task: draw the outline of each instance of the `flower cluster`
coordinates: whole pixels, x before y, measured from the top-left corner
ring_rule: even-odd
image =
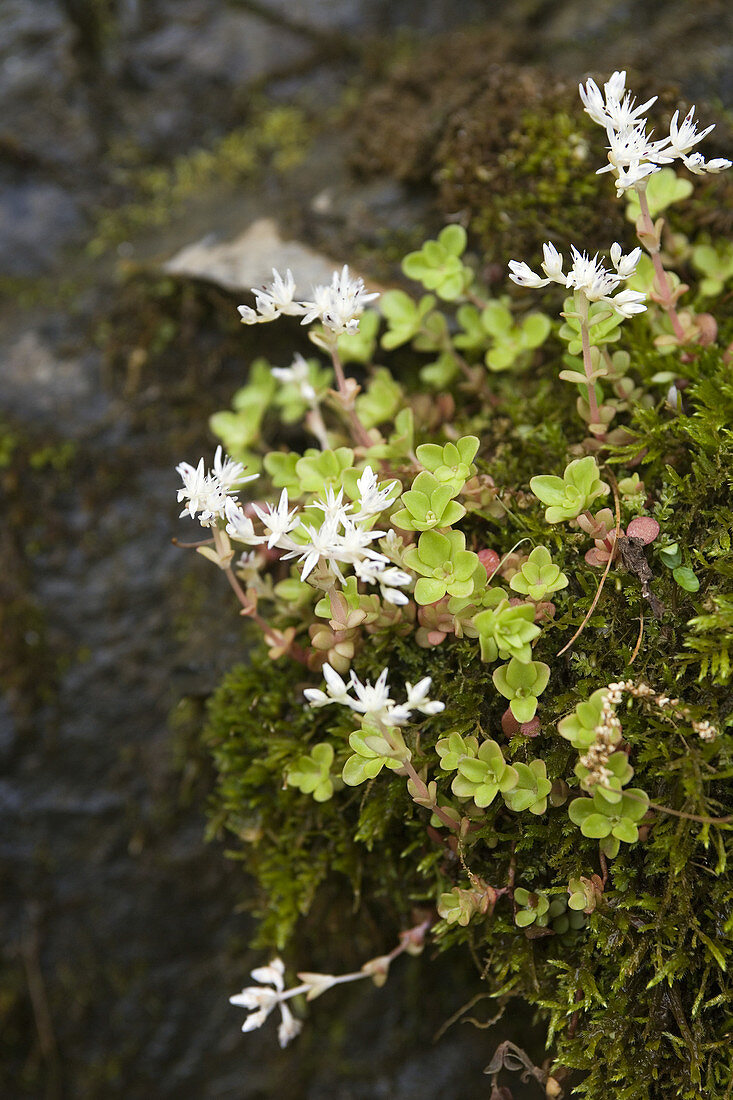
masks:
[[[232,539],[251,546],[266,545],[268,550],[280,550],[284,560],[296,559],[301,568],[301,580],[305,581],[320,566],[330,577],[345,582],[341,566],[352,566],[357,576],[367,584],[379,584],[386,602],[403,605],[408,599],[399,589],[410,583],[411,576],[393,565],[387,555],[374,549],[372,543],[388,533],[369,527],[388,504],[393,492],[392,484],[379,487],[375,472],[368,465],[356,482],[358,513],[352,514],[355,505],[344,501],[343,488],[336,493],[331,487],[326,488],[322,500],[314,500],[307,511],[323,513],[319,524],[308,522],[297,506],[291,510],[287,488],[283,488],[278,503],[252,504],[245,509],[221,488],[221,478],[214,478],[215,484],[210,490],[204,483],[198,488],[198,479],[203,477],[203,458],[197,470],[183,463],[177,470],[192,483],[179,492],[179,499],[196,491],[183,515],[205,507],[200,522],[210,525],[223,517],[226,521],[226,532]],[[252,515],[263,525],[260,534],[255,528]]]
[[[260,1028],[277,1005],[280,1009],[282,1019],[278,1029],[279,1046],[284,1047],[302,1031],[302,1023],[294,1018],[286,1002],[297,996],[304,995],[309,1002],[336,986],[370,978],[377,986],[382,986],[387,979],[392,962],[403,953],[418,955],[422,952],[430,921],[426,920],[413,927],[399,933],[399,943],[387,954],[374,957],[363,964],[359,970],[338,975],[314,972],[298,972],[300,984],[286,990],[284,979],[284,962],[277,956],[267,966],[256,968],[250,975],[259,985],[244,988],[242,992],[229,998],[230,1003],[249,1011],[241,1030],[247,1032]]]
[[[203,457],[195,468],[184,461],[175,468],[183,480],[183,487],[178,490],[177,497],[179,503],[186,502],[180,516],[198,517],[202,526],[211,527],[224,517],[227,507],[233,504],[235,492],[244,484],[257,478],[257,474],[245,475],[245,466],[224,455],[220,445],[216,452],[212,470],[206,472]]]
[[[672,116],[669,135],[658,140],[651,140],[651,133],[647,133],[646,111],[656,102],[656,96],[637,106],[631,93],[626,90],[626,71],[616,71],[604,85],[602,92],[592,78],[578,88],[586,112],[594,122],[605,128],[609,142],[608,163],[598,173],[612,172],[615,176],[615,186],[619,194],[631,189],[640,190],[644,188],[649,177],[663,166],[679,158],[688,170],[696,174],[721,172],[731,166],[731,161],[721,158],[706,161],[702,154],[692,150],[714,129],[713,124],[698,132],[694,118],[694,105],[680,123],[678,110]]]
[[[646,310],[644,293],[631,290],[618,291],[619,286],[634,275],[642,251],[638,246],[625,256],[618,242],[611,245],[610,256],[614,271],[608,270],[596,254],[592,259],[571,245],[572,267],[567,273],[563,270],[564,259],[551,242],[543,244],[544,261],[541,265],[545,278],[534,272],[525,262],[509,261],[510,277],[517,285],[530,288],[540,288],[554,282],[574,291],[580,291],[590,303],[601,301],[611,305],[621,316],[628,317]]]
[[[282,315],[301,316],[303,325],[318,321],[335,336],[343,334],[355,334],[359,327],[359,319],[367,304],[379,297],[378,292],[366,292],[363,279],[350,277],[348,266],[344,265],[341,271],[335,271],[330,284],[317,285],[312,292],[312,300],[295,300],[296,286],[292,272],[288,269],[284,277],[274,268],[272,282],[261,288],[251,288],[255,299],[255,308],[243,305],[238,307],[242,322],[248,325],[273,321]]]
[[[320,707],[335,703],[345,706],[382,726],[389,727],[402,726],[411,720],[412,711],[417,710],[428,717],[444,711],[445,703],[427,698],[432,680],[426,676],[414,686],[409,683],[405,683],[406,701],[398,705],[391,697],[387,680],[389,669],[385,668],[373,685],[368,681],[362,684],[352,669],[346,682],[327,662],[322,668],[326,684],[326,692],[319,689],[306,689],[304,695],[312,707]]]
[[[242,1026],[242,1031],[247,1032],[257,1029],[263,1025],[275,1007],[279,1006],[281,1014],[281,1022],[278,1029],[279,1044],[283,1048],[298,1035],[302,1028],[302,1024],[294,1018],[285,1001],[294,995],[298,990],[285,990],[284,975],[284,964],[280,958],[275,958],[267,965],[253,970],[250,975],[259,985],[245,988],[242,992],[229,998],[231,1004],[246,1009],[249,1013]]]
[[[284,384],[293,384],[297,387],[300,397],[310,404],[316,401],[316,392],[310,379],[310,370],[307,362],[301,354],[296,353],[290,367],[286,368],[271,367],[271,375]],[[240,306],[240,311],[245,308]]]
[[[371,466],[367,466],[357,482],[359,513],[352,516],[353,505],[343,501],[343,488],[336,493],[328,486],[322,500],[314,500],[307,510],[322,513],[320,525],[307,521],[297,508],[289,508],[287,488],[283,490],[276,506],[253,504],[251,509],[262,525],[264,533],[256,534],[251,516],[232,499],[225,505],[228,535],[234,540],[256,546],[265,541],[269,550],[284,550],[283,560],[295,559],[300,566],[300,580],[305,581],[318,567],[343,583],[342,565],[351,565],[361,580],[371,584],[379,583],[389,594],[389,602],[397,604],[406,602],[406,597],[395,589],[410,582],[409,575],[393,566],[387,555],[373,548],[372,543],[386,535],[386,531],[375,530],[369,526],[385,507],[393,489],[390,484],[379,489]]]

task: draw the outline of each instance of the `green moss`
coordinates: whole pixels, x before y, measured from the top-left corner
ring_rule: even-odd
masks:
[[[491,264],[502,265],[511,257],[533,262],[543,240],[552,239],[561,247],[575,242],[581,226],[583,248],[604,250],[617,238],[632,243],[630,224],[620,230],[619,206],[610,179],[595,174],[606,161],[605,135],[583,112],[575,84],[558,78],[553,69],[486,62],[496,55],[502,27],[493,24],[490,30],[474,29],[431,41],[394,61],[362,92],[349,121],[353,139],[352,163],[360,174],[386,173],[415,185],[437,185],[436,203],[442,223],[455,220],[472,229],[492,279]],[[690,235],[708,227],[716,234],[731,234],[733,182],[720,176],[702,179],[683,216],[673,218],[675,227]],[[630,81],[641,101],[659,92],[656,112],[662,111],[662,126],[680,105],[678,88],[652,86],[648,73],[630,74]],[[719,121],[714,140],[722,155],[730,151],[731,119],[719,108],[711,112]],[[500,267],[496,267],[496,278],[504,278]]]
[[[443,197],[447,205],[459,205],[472,211],[471,225],[491,260],[502,262],[515,253],[523,257],[537,250],[537,225],[542,223],[544,238],[563,241],[571,239],[575,226],[582,224],[591,248],[605,243],[604,231],[613,214],[615,200],[609,188],[605,202],[598,202],[599,187],[595,169],[603,160],[602,144],[594,128],[570,102],[559,109],[554,105],[566,97],[557,95],[553,101],[522,111],[499,155],[482,144],[477,125],[480,113],[470,126],[457,127],[445,140],[441,153],[444,166],[438,171]],[[588,210],[594,212],[588,225]]]
[[[54,497],[66,484],[78,453],[75,442],[49,436],[47,432],[33,431],[6,420],[0,420],[0,488],[4,503],[4,534],[0,542],[0,632],[3,642],[0,652],[0,684],[22,729],[30,721],[35,708],[53,699],[63,658],[51,643],[44,611],[33,592],[34,557],[47,543],[49,525],[53,523],[52,512]]]

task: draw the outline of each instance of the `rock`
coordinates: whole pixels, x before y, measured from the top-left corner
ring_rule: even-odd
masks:
[[[35,416],[56,418],[59,413],[70,409],[83,410],[82,421],[94,416],[98,403],[93,400],[93,380],[89,364],[84,359],[59,357],[36,331],[29,330],[12,343],[4,357],[3,380],[4,401],[7,408],[17,412],[32,411]]]
[[[96,144],[89,122],[87,101],[74,54],[75,32],[56,4],[43,0],[4,0],[0,7],[0,101],[3,107],[0,119],[0,149],[5,155],[3,160],[22,163],[28,159],[42,164],[69,168],[90,155]]]
[[[30,181],[22,184],[11,184],[3,187],[0,202],[0,275],[15,277],[34,276],[51,270],[58,261],[62,247],[78,237],[84,223],[78,204],[73,196],[55,183]]]
[[[233,241],[219,242],[206,238],[185,247],[163,265],[168,274],[208,280],[228,290],[242,292],[271,281],[273,267],[283,273],[289,268],[293,273],[297,285],[305,296],[316,283],[330,282],[334,270],[342,266],[298,241],[284,241],[281,237],[276,222],[269,218],[260,218]]]
[[[189,94],[196,89],[196,80],[213,81],[220,85],[240,86],[303,59],[311,50],[310,44],[295,34],[269,24],[246,11],[195,1],[172,5],[169,15],[163,14],[160,28],[140,42],[135,51],[136,63],[145,69],[153,83],[173,80],[187,85]]]
[[[323,31],[348,30],[359,32],[383,33],[397,27],[412,27],[424,33],[432,33],[453,28],[458,23],[469,22],[487,14],[484,0],[463,0],[459,8],[452,0],[435,0],[427,6],[423,0],[403,0],[398,5],[390,0],[268,0],[267,7],[289,21]]]

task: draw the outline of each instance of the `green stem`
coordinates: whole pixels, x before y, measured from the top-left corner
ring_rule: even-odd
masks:
[[[595,389],[595,382],[592,377],[593,367],[592,363],[589,330],[589,302],[583,291],[575,291],[575,308],[580,317],[583,364],[586,382],[590,415],[590,424],[601,424]]]

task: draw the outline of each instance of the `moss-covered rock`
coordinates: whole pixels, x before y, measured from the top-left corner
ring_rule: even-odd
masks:
[[[733,993],[726,965],[733,946],[733,898],[726,866],[733,849],[727,826],[709,821],[733,813],[731,790],[730,533],[733,526],[733,387],[726,357],[717,346],[698,350],[685,364],[684,404],[674,412],[664,402],[632,410],[623,445],[607,446],[607,469],[641,474],[648,504],[661,528],[660,551],[649,551],[653,590],[665,609],[661,619],[650,616],[642,585],[633,572],[616,570],[569,655],[558,659],[557,638],[570,639],[590,611],[601,573],[583,562],[584,534],[546,524],[543,505],[526,491],[533,473],[562,468],[568,442],[577,432],[572,399],[557,389],[551,355],[529,373],[496,378],[490,415],[474,406],[470,430],[480,438],[479,471],[488,471],[531,543],[549,546],[553,562],[569,579],[568,600],[559,599],[552,634],[541,636],[532,655],[551,667],[551,688],[539,699],[540,736],[531,741],[502,722],[506,701],[491,685],[491,673],[468,638],[421,650],[402,637],[377,633],[352,662],[358,677],[374,681],[386,665],[395,683],[432,677],[431,696],[447,702],[444,714],[422,721],[420,737],[407,737],[416,769],[427,768],[447,798],[452,775],[439,771],[434,745],[450,729],[497,739],[510,766],[542,758],[553,786],[546,812],[517,816],[509,800],[494,799],[458,844],[432,826],[408,794],[404,777],[386,770],[358,790],[347,789],[320,803],[285,782],[289,768],[324,740],[335,748],[335,774],[348,756],[353,715],[342,708],[307,709],[295,668],[258,658],[228,675],[211,701],[207,737],[220,775],[212,808],[212,833],[234,837],[234,851],[260,883],[254,909],[260,919],[259,945],[281,949],[310,926],[342,933],[350,905],[367,954],[370,935],[359,914],[379,914],[380,923],[396,928],[420,908],[466,884],[466,872],[497,889],[514,880],[523,890],[560,900],[582,876],[602,883],[583,921],[519,930],[509,901],[478,907],[467,923],[446,921],[437,931],[441,948],[469,942],[490,992],[502,1005],[513,996],[530,1002],[548,1028],[556,1076],[579,1083],[577,1095],[595,1099],[611,1091],[623,1100],[723,1100],[732,1078],[727,1042]],[[620,825],[620,852],[608,866],[593,835],[578,830],[565,805],[577,755],[555,725],[599,687],[621,680],[653,685],[654,691],[680,701],[671,711],[639,701],[619,711],[635,782],[656,809],[631,814],[640,831]],[[508,524],[469,514],[464,525],[469,545],[510,552],[517,530]],[[640,325],[631,334],[634,368],[648,385],[661,360]],[[673,546],[700,583],[696,592],[675,580]],[[692,720],[709,720],[722,734],[712,743],[697,736]],[[733,334],[726,320],[719,337],[724,348]],[[370,948],[384,950],[383,929]]]

